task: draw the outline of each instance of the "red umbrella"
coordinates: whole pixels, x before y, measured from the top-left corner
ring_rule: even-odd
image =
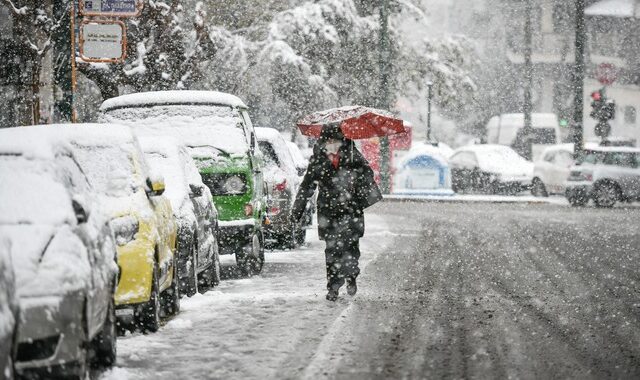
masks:
[[[316,138],[320,137],[323,128],[331,126],[339,126],[344,136],[349,139],[365,139],[403,133],[407,132],[403,125],[403,121],[394,117],[390,112],[361,106],[349,106],[316,112],[309,115],[300,120],[297,124],[302,134]]]

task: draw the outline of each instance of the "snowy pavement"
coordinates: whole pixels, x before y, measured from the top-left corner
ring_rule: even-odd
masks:
[[[315,353],[316,348],[332,327],[333,323],[351,302],[345,294],[336,304],[325,300],[324,242],[318,240],[316,230],[308,230],[308,246],[294,251],[267,251],[265,265],[261,275],[250,278],[233,278],[222,281],[220,286],[203,294],[182,300],[180,314],[173,318],[155,334],[145,335],[135,333],[119,338],[117,366],[101,376],[101,380],[168,378],[216,379],[225,378],[282,378],[301,370]],[[392,236],[385,221],[375,214],[367,217],[367,238],[362,241],[362,269],[385,246],[378,243],[380,237]],[[227,274],[234,263],[233,256],[223,256],[222,262]]]
[[[118,340],[118,367],[100,376],[100,380],[170,378],[215,379],[302,379],[469,378],[565,378],[640,377],[640,232],[640,213],[636,208],[604,210],[593,208],[578,209],[545,204],[383,202],[367,213],[367,232],[362,242],[362,274],[359,279],[359,292],[353,299],[343,294],[336,304],[325,300],[323,244],[309,231],[309,246],[300,250],[268,253],[263,274],[249,279],[232,278],[222,282],[221,287],[182,302],[182,311],[154,335],[133,334]]]

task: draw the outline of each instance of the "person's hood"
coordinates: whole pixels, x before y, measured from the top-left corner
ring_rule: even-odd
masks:
[[[89,284],[90,268],[86,248],[78,236],[73,232],[72,227],[66,224],[58,225],[0,225],[0,240],[4,239],[9,242],[11,258],[13,262],[17,295],[23,297],[61,295],[86,288]]]

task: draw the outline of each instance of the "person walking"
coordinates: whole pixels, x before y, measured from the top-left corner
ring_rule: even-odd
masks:
[[[346,281],[348,294],[354,296],[357,291],[356,279],[360,272],[359,265],[360,252],[359,247],[359,239],[364,235],[365,225],[363,210],[382,199],[382,195],[374,179],[374,174],[367,161],[357,149],[353,141],[346,138],[338,127],[328,127],[323,130],[315,146],[306,172],[295,199],[291,214],[292,223],[298,224],[304,212],[307,203],[314,194],[317,186],[319,191],[317,202],[318,228],[319,238],[326,243],[325,253],[327,277],[327,300],[334,301],[338,298],[340,288]]]

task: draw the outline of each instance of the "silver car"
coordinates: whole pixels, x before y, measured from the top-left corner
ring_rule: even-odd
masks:
[[[566,197],[572,206],[583,206],[592,198],[598,207],[611,207],[617,202],[625,201],[630,202],[640,200],[640,149],[624,147],[600,147],[585,150],[582,161],[571,168],[570,173],[565,185],[566,189]]]
[[[70,150],[51,142],[51,146],[47,145],[42,127],[23,127],[0,131],[0,198],[0,240],[9,241],[16,280],[16,292],[20,305],[20,316],[15,343],[15,371],[18,376],[30,377],[38,375],[85,378],[91,363],[103,367],[113,365],[116,357],[116,331],[113,298],[118,272],[113,236],[106,219],[97,212],[90,214],[90,210],[98,208],[92,201],[92,189]]]
[[[19,312],[18,301],[15,292],[15,279],[10,252],[10,243],[6,238],[0,241],[0,379],[12,379],[14,375],[14,364],[15,354],[14,345],[17,325],[19,318]]]

